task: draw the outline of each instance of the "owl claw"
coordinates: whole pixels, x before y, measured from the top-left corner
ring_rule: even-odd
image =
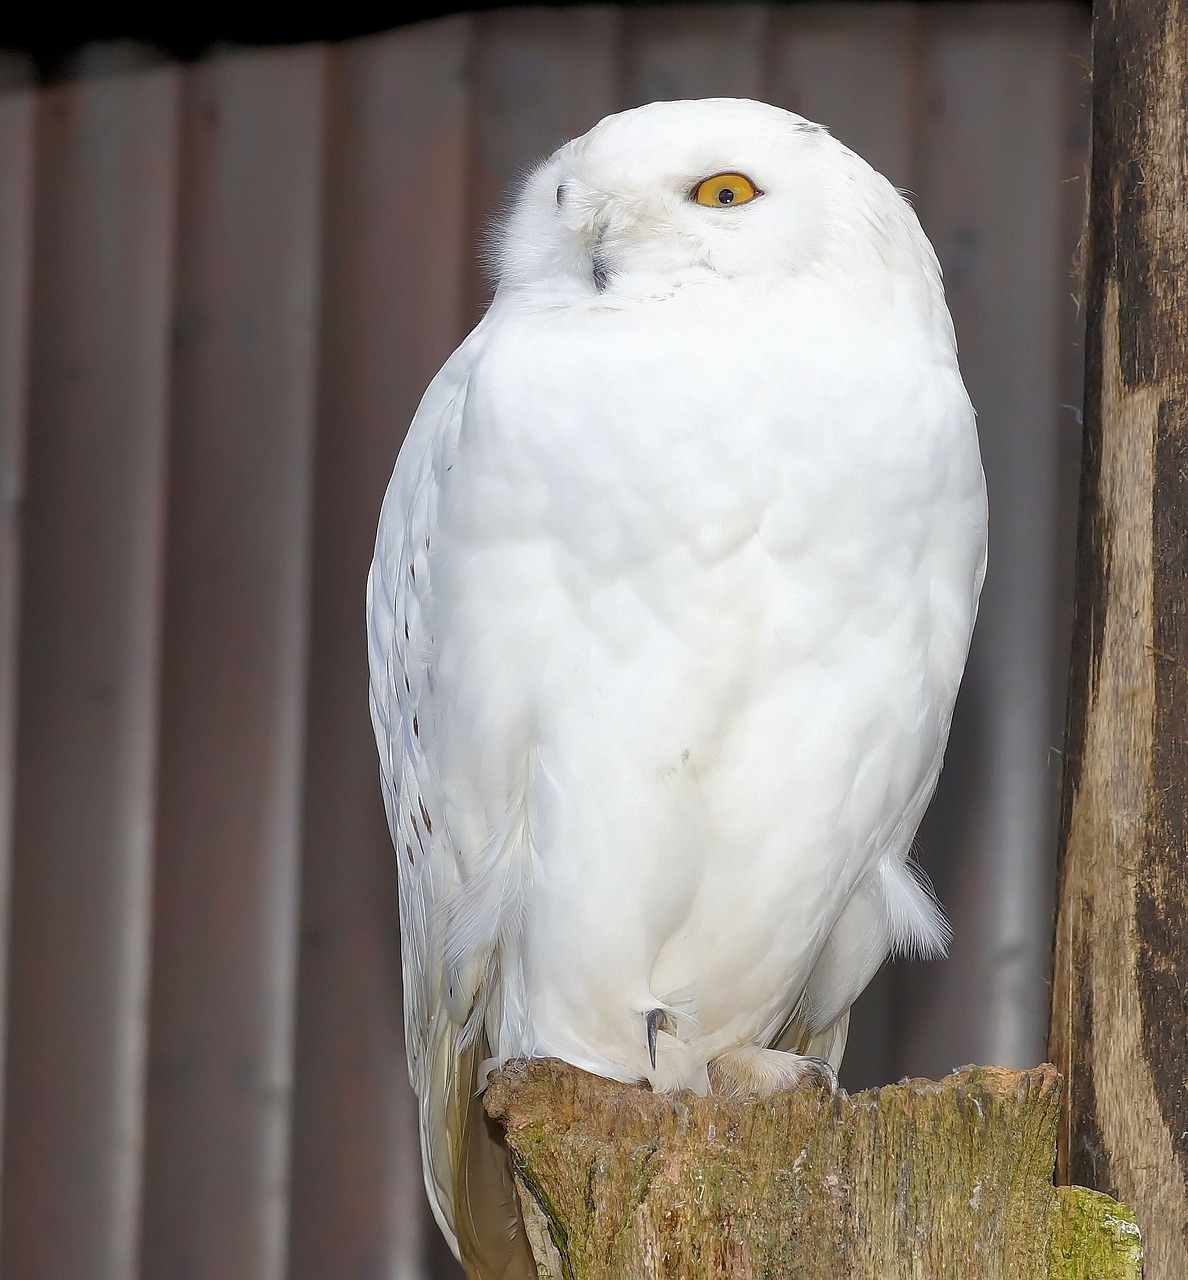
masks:
[[[815,1057],[805,1057],[804,1062],[810,1073],[816,1075],[827,1088],[830,1096],[835,1095],[839,1090],[840,1086],[837,1072],[826,1059]]]
[[[671,1032],[671,1023],[667,1012],[661,1008],[655,1008],[646,1013],[647,1041],[650,1061],[653,1071],[656,1067],[656,1052],[658,1035],[660,1031]]]

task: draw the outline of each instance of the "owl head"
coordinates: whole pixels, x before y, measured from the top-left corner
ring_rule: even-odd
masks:
[[[687,284],[740,280],[787,281],[823,273],[842,285],[886,289],[899,276],[940,296],[939,266],[912,208],[887,180],[820,126],[785,110],[744,98],[657,102],[606,118],[583,136],[563,146],[530,174],[489,251],[501,290],[614,305],[617,298],[663,297]]]

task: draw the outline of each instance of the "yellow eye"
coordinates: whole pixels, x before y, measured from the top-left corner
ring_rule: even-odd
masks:
[[[708,178],[700,182],[691,193],[692,198],[700,205],[717,208],[747,203],[762,194],[748,178],[739,173],[721,173]]]

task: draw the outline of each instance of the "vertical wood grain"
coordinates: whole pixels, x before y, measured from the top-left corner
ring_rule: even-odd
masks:
[[[161,561],[168,398],[168,321],[173,272],[177,74],[164,71],[63,85],[40,95],[36,132],[36,205],[21,619],[21,682],[12,897],[7,1095],[5,1101],[2,1273],[25,1280],[130,1280],[136,1273],[156,730]]]
[[[990,504],[990,566],[940,787],[921,834],[925,860],[955,925],[951,960],[917,970],[903,992],[899,1018],[904,1071],[915,1072],[970,1059],[1026,1067],[1044,1056],[1050,961],[1057,775],[1050,748],[1058,742],[1064,672],[1053,662],[1056,509],[1061,482],[1057,441],[1066,417],[1060,343],[1070,308],[1060,185],[1066,160],[1063,106],[1078,10],[1059,4],[929,7],[921,31],[920,131],[915,189],[920,217],[940,256],[966,382],[976,409]]]
[[[476,20],[476,36],[471,74],[474,148],[470,174],[471,252],[477,256],[526,173],[563,143],[582,134],[620,105],[620,11],[608,6],[584,6],[565,9],[511,9],[480,15]],[[472,320],[477,318],[490,292],[487,275],[475,260],[469,287]]]
[[[29,89],[10,86],[0,93],[0,1117],[3,1113],[3,1066],[7,1019],[7,968],[15,770],[16,705],[19,670],[19,609],[25,436],[27,411],[34,160],[34,93]]]
[[[1068,1083],[1059,1140],[1058,1178],[1116,1190],[1133,1206],[1144,1239],[1147,1280],[1176,1280],[1188,1273],[1188,807],[1188,501],[1188,325],[1182,299],[1188,265],[1188,121],[1182,89],[1188,80],[1188,6],[1181,0],[1157,4],[1104,0],[1094,9],[1093,147],[1086,264],[1085,421],[1063,811],[1051,1050]]]
[[[279,1280],[284,1275],[306,667],[311,469],[314,412],[322,174],[323,54],[305,49],[215,58],[184,73],[173,416],[146,1155],[144,1175],[143,1274],[156,1280]]]
[[[1056,623],[1053,634],[1053,665],[1062,676],[1067,670],[1072,635],[1079,482],[1083,421],[1086,322],[1084,288],[1084,273],[1087,229],[1092,93],[1090,12],[1086,11],[1070,13],[1070,42],[1064,66],[1061,111],[1062,145],[1061,176],[1061,241],[1059,257],[1062,325],[1058,347],[1061,406],[1056,443],[1059,484],[1054,515],[1054,567],[1053,606]],[[1050,753],[1050,769],[1059,775],[1063,761],[1063,732],[1058,733]],[[1068,689],[1068,678],[1060,678],[1057,687]],[[1064,727],[1058,718],[1057,730]]]
[[[424,388],[464,333],[467,230],[468,97],[465,76],[472,20],[454,18],[331,50],[329,59],[323,288],[314,505],[302,893],[289,1270],[291,1279],[420,1277],[439,1235],[428,1208],[421,1172],[416,1104],[408,1083],[401,1006],[396,870],[379,787],[376,749],[366,709],[367,665],[363,631],[363,590],[382,496],[408,422]]]

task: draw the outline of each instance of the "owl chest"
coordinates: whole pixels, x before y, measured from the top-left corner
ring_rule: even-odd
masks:
[[[565,335],[493,351],[471,379],[451,483],[453,513],[475,540],[543,540],[596,575],[628,574],[661,561],[709,570],[744,553],[756,539],[776,559],[839,554],[843,559],[914,534],[935,517],[949,481],[955,416],[945,399],[952,389],[926,366],[890,350],[877,359],[824,333],[741,334],[730,340],[677,325],[585,344]]]
[[[714,723],[752,684],[764,688],[796,669],[818,671],[870,665],[866,649],[876,637],[891,679],[913,675],[894,666],[897,645],[913,660],[928,624],[933,589],[922,549],[922,523],[886,511],[874,517],[875,494],[860,495],[854,479],[834,486],[827,476],[800,474],[795,456],[782,462],[773,448],[761,464],[742,456],[701,467],[638,455],[632,475],[591,483],[597,469],[573,471],[574,455],[554,458],[561,480],[541,458],[534,469],[525,458],[515,487],[540,503],[532,513],[522,501],[506,523],[492,503],[459,555],[439,636],[459,671],[468,671],[485,700],[493,689],[512,696],[509,705],[564,704],[583,688],[597,704],[628,689],[637,710],[672,688],[665,718],[706,713]],[[684,707],[693,688],[707,705]]]
[[[500,554],[537,567],[536,581],[559,578],[578,596],[619,589],[635,591],[655,608],[701,607],[732,613],[780,591],[863,593],[872,574],[910,573],[944,522],[941,468],[905,449],[895,452],[863,430],[814,436],[786,418],[754,412],[738,416],[726,429],[692,415],[653,415],[647,430],[629,430],[612,421],[583,431],[568,421],[505,446],[475,449],[453,506],[460,536],[483,558]]]
[[[563,341],[538,348],[534,357],[497,351],[471,378],[457,445],[441,488],[439,545],[449,576],[438,597],[459,623],[443,618],[438,637],[462,636],[472,670],[478,650],[490,655],[490,678],[521,666],[534,686],[542,674],[634,667],[647,658],[656,670],[751,666],[775,674],[808,660],[859,661],[846,649],[900,634],[910,655],[928,630],[937,577],[954,572],[937,552],[953,542],[964,496],[966,445],[960,383],[935,378],[926,366],[825,356],[807,334],[802,342],[735,344],[728,350],[693,350],[649,338],[588,354]]]

